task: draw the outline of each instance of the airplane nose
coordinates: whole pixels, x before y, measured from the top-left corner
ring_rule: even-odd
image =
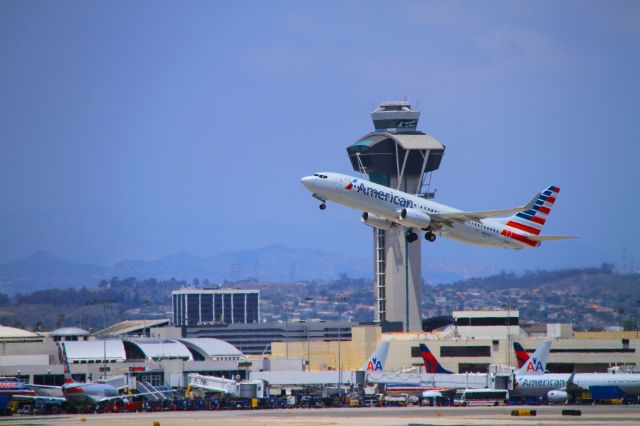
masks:
[[[310,188],[314,178],[313,176],[306,176],[301,179],[301,183],[307,188]]]

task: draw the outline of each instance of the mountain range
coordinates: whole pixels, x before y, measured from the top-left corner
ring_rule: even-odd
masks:
[[[250,279],[266,281],[319,280],[332,280],[343,274],[353,277],[371,278],[373,266],[370,259],[347,256],[310,248],[294,248],[281,245],[269,245],[256,249],[225,252],[214,256],[205,257],[186,253],[179,253],[153,261],[135,260],[122,261],[109,266],[84,264],[63,260],[46,251],[38,251],[22,259],[0,265],[0,291],[9,294],[24,293],[51,288],[82,287],[95,287],[101,280],[113,277],[126,277],[168,279],[173,278],[190,281],[207,279],[212,283]],[[423,273],[428,284],[447,283],[476,276],[484,276],[496,272],[493,268],[435,259],[423,260]]]

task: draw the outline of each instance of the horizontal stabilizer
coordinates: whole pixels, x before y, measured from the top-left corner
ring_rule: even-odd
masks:
[[[563,240],[572,239],[576,239],[580,237],[574,236],[550,235],[538,236],[527,235],[526,238],[531,240],[540,242],[544,241]]]

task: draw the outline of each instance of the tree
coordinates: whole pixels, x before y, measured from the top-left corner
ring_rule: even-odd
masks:
[[[634,321],[631,319],[625,319],[623,322],[623,331],[632,331],[636,329],[636,325]]]

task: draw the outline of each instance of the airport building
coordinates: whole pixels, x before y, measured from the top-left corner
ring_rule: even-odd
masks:
[[[258,336],[271,342],[259,351],[262,342],[245,352],[221,333],[215,337],[199,337],[214,329],[223,330],[227,327],[200,327],[173,327],[165,319],[150,327],[151,321],[127,321],[108,327],[112,332],[107,338],[87,335],[83,330],[56,330],[50,333],[34,333],[9,327],[0,327],[0,376],[14,376],[32,383],[51,385],[61,384],[63,371],[57,344],[64,341],[72,371],[77,380],[95,380],[106,374],[107,378],[127,376],[157,385],[185,386],[191,373],[231,378],[246,378],[257,372],[271,372],[270,376],[280,381],[286,380],[287,374],[307,370],[314,372],[336,370],[339,364],[343,370],[359,370],[381,341],[390,342],[385,370],[424,373],[423,363],[418,347],[424,342],[445,368],[457,373],[503,371],[517,362],[511,345],[517,340],[531,354],[544,338],[553,340],[547,368],[550,372],[605,372],[611,367],[640,366],[640,337],[638,332],[574,332],[570,324],[544,324],[536,326],[515,324],[519,319],[519,312],[510,310],[492,311],[455,311],[449,323],[438,329],[428,332],[384,332],[378,324],[325,323],[261,324],[234,324],[227,326],[240,344],[251,342],[252,336]],[[275,332],[262,327],[274,327]],[[141,337],[148,332],[151,338]]]
[[[215,324],[247,324],[260,322],[260,294],[259,290],[219,289],[209,289],[192,288],[172,291],[173,323],[177,326],[208,325]]]
[[[326,341],[351,340],[352,334],[352,328],[356,323],[341,321],[312,321],[306,322],[294,321],[281,323],[239,324],[221,324],[194,326],[184,326],[181,334],[190,338],[203,337],[215,338],[229,342],[246,354],[261,355],[269,355],[272,351],[272,343],[281,342],[286,345],[290,342],[300,341],[304,342],[311,341]]]

